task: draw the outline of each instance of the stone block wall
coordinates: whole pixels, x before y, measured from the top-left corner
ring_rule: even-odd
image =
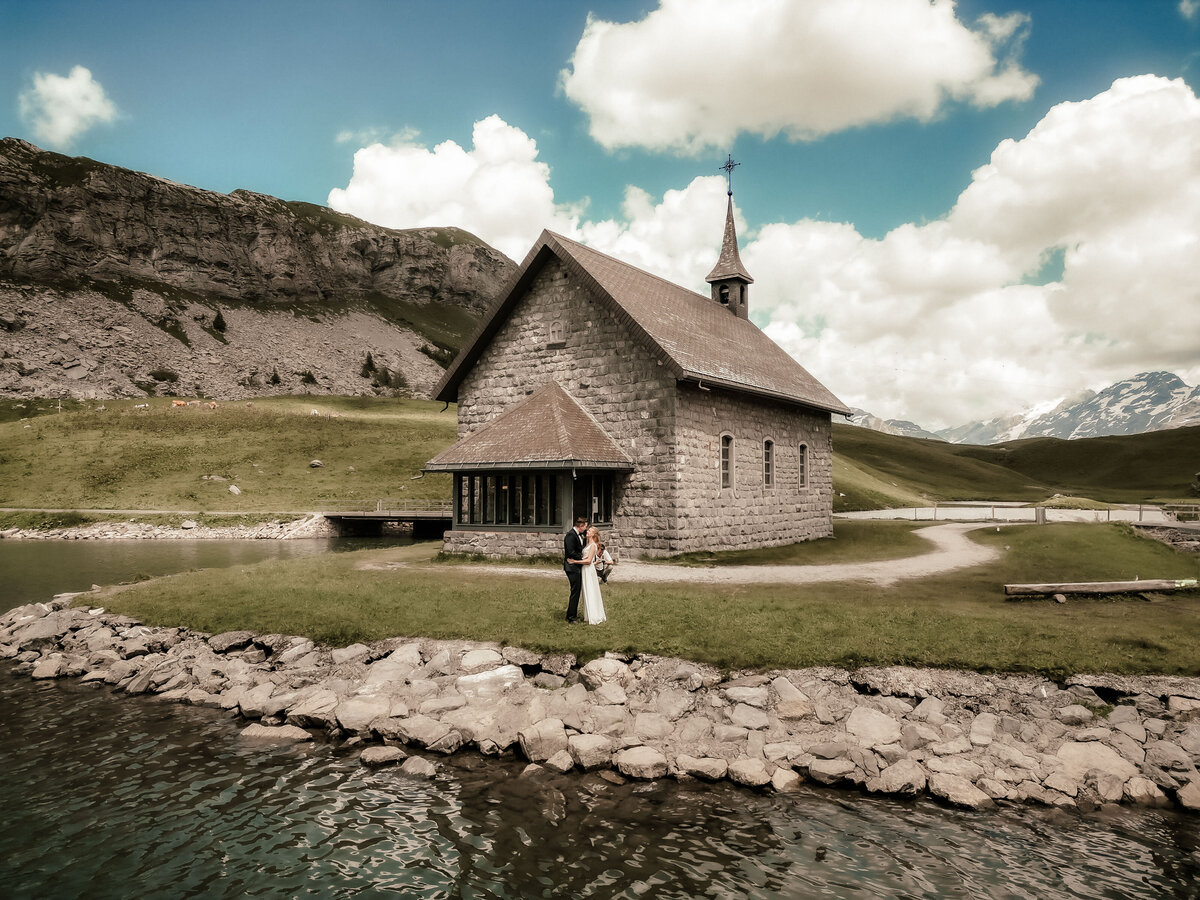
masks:
[[[705,391],[694,386],[680,384],[677,405],[678,496],[676,502],[677,532],[684,542],[671,542],[670,551],[723,550],[782,545],[832,534],[832,456],[830,415],[719,390]],[[720,443],[723,433],[733,436],[733,483],[731,488],[721,488]],[[768,439],[774,442],[774,485],[763,486],[763,442]],[[807,484],[799,484],[798,457],[801,444],[807,447]]]
[[[635,463],[636,472],[616,479],[614,524],[606,530],[606,541],[623,553],[665,552],[675,528],[673,509],[675,392],[673,375],[556,260],[551,260],[534,279],[525,298],[518,302],[474,367],[458,386],[459,439],[521,400],[548,381],[556,381],[585,408]]]
[[[530,531],[485,531],[453,530],[444,532],[443,551],[447,553],[478,554],[496,559],[528,558],[542,556],[562,556],[565,527],[563,533]]]

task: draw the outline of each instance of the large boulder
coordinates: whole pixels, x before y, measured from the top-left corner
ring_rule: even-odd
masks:
[[[523,729],[517,735],[523,754],[532,762],[541,762],[564,750],[569,750],[568,739],[562,720],[553,718],[545,718]]]
[[[910,796],[915,795],[925,790],[927,783],[927,777],[925,771],[919,763],[910,759],[902,759],[892,765],[885,768],[880,772],[877,782],[880,791],[890,794],[897,794]]]
[[[491,670],[503,665],[505,661],[504,657],[499,651],[488,648],[482,648],[465,651],[459,662],[459,670],[468,675]]]
[[[633,676],[626,664],[618,660],[607,658],[598,658],[592,660],[582,667],[579,672],[581,680],[589,688],[596,691],[601,685],[614,683],[623,687],[631,681]]]
[[[644,746],[637,746],[623,750],[616,754],[614,761],[619,772],[628,777],[640,779],[652,779],[659,778],[665,775],[667,771],[667,761],[664,755],[658,750]]]
[[[928,786],[930,793],[954,805],[974,809],[981,809],[994,805],[992,798],[964,778],[952,774],[937,773],[929,775]]]
[[[728,764],[728,778],[736,783],[753,787],[761,787],[771,782],[771,775],[763,759],[754,758],[741,758]]]
[[[1061,746],[1056,754],[1063,772],[1076,781],[1083,781],[1088,771],[1095,769],[1120,777],[1124,781],[1138,774],[1137,767],[1108,746],[1095,742],[1080,742],[1068,741]]]
[[[855,736],[863,747],[870,748],[899,742],[901,738],[901,725],[892,717],[866,706],[857,706],[846,719],[845,728],[848,733]]]
[[[612,756],[612,742],[608,737],[596,734],[576,734],[569,737],[568,742],[570,754],[575,764],[585,770],[603,768],[610,765]]]
[[[313,740],[313,736],[304,729],[293,725],[267,726],[256,723],[249,725],[240,732],[239,736],[246,739],[275,742],[288,743],[305,742]]]
[[[725,777],[729,766],[725,759],[717,758],[700,758],[682,754],[676,757],[675,762],[676,768],[683,774],[711,781],[719,780]]]

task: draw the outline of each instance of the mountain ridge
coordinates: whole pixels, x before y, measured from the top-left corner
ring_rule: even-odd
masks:
[[[911,422],[881,419],[861,410],[855,410],[855,424],[886,433],[936,439],[958,444],[991,445],[1029,438],[1052,437],[1070,440],[1094,437],[1139,434],[1200,424],[1200,386],[1190,386],[1175,374],[1163,371],[1140,373],[1107,386],[1099,391],[1087,390],[1017,413],[930,432]]]
[[[234,398],[272,392],[366,393],[402,389],[420,396],[440,378],[441,370],[517,268],[515,262],[459,228],[387,229],[314,204],[287,201],[242,189],[223,195],[84,158],[51,153],[19,139],[4,138],[0,148],[0,395],[90,398],[181,392]]]

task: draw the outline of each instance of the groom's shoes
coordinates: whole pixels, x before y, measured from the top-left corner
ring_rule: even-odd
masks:
[[[565,621],[568,624],[576,624],[580,621],[578,617],[566,617]]]

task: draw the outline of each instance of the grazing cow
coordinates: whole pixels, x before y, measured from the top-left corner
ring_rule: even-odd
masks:
[[[150,409],[150,403],[141,403],[143,404],[138,404],[133,407],[135,409]]]
[[[187,406],[192,407],[200,407],[202,404],[204,402],[198,399],[194,400],[187,401]]]
[[[218,407],[218,403],[215,401],[211,401],[206,404],[207,408],[216,410]]]
[[[251,408],[254,406],[253,401],[247,401],[245,405],[246,405],[247,408]]]
[[[310,416],[319,416],[322,414],[316,409],[312,409],[310,412]]]
[[[185,407],[188,405],[187,401],[181,400],[172,400],[172,408],[178,408]]]

